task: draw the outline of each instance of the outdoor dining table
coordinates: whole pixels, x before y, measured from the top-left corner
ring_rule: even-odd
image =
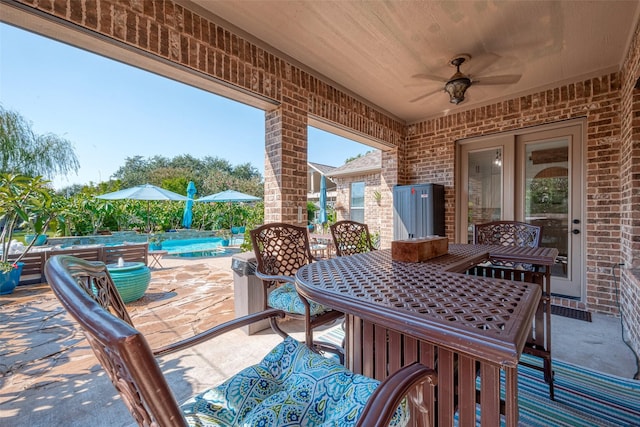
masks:
[[[402,367],[416,361],[436,369],[438,376],[437,389],[425,386],[423,394],[429,424],[441,426],[476,425],[477,404],[482,427],[500,425],[501,403],[501,371],[504,375],[503,397],[506,426],[516,426],[518,422],[517,372],[519,359],[531,331],[533,320],[542,296],[542,287],[534,283],[482,277],[465,274],[468,269],[490,259],[504,257],[510,260],[525,259],[529,262],[552,263],[557,253],[556,249],[540,248],[526,250],[476,245],[449,245],[448,254],[418,263],[392,261],[391,250],[380,250],[316,262],[300,268],[296,275],[296,284],[299,292],[309,299],[345,313],[345,365],[354,371],[381,380]],[[413,417],[413,425],[422,425],[419,417]]]
[[[335,249],[333,241],[333,237],[329,234],[310,233],[309,238],[313,241],[317,242],[318,244],[326,246],[326,254],[327,258],[331,258],[334,253],[335,253]]]

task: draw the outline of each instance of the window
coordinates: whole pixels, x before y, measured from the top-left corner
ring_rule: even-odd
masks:
[[[351,185],[350,213],[350,219],[359,222],[364,223],[364,206],[365,182],[353,182]]]

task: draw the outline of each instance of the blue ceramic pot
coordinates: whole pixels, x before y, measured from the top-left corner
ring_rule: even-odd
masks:
[[[28,246],[34,239],[35,237],[36,241],[34,245],[35,246],[41,246],[45,244],[48,236],[45,234],[41,234],[36,237],[34,234],[26,234],[25,237],[25,241]]]
[[[20,262],[9,272],[0,272],[0,295],[12,294],[19,282],[24,263]]]

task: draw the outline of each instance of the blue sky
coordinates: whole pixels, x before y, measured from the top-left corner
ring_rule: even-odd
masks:
[[[54,178],[53,183],[57,189],[71,184],[106,181],[123,164],[127,157],[160,155],[170,158],[184,153],[196,157],[213,156],[225,159],[234,165],[249,162],[263,174],[264,170],[264,111],[239,103],[20,29],[0,22],[0,101],[5,109],[16,111],[32,123],[33,130],[39,134],[52,133],[70,140],[73,144],[80,163],[78,174]],[[308,161],[336,166],[342,165],[345,159],[372,150],[366,146],[310,127]]]

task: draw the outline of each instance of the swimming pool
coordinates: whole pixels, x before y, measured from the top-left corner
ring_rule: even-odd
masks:
[[[193,257],[200,257],[215,256],[225,252],[225,247],[222,246],[223,239],[218,237],[214,237],[208,238],[174,240],[166,240],[162,242],[162,250],[166,250],[170,256]]]
[[[163,240],[161,249],[167,251],[169,256],[192,257],[205,257],[218,256],[223,254],[228,255],[235,252],[234,248],[226,247],[222,245],[223,238],[210,236],[190,238],[167,238],[166,236],[173,233],[166,233]],[[122,245],[146,243],[148,238],[146,235],[133,234],[124,236],[108,236],[110,240],[100,240],[95,238],[105,236],[93,236],[66,238],[63,244],[56,242],[56,247],[64,249],[73,247],[78,248],[121,246]],[[240,246],[243,242],[243,237],[235,237],[231,242],[231,246]],[[155,249],[150,246],[150,250]]]

